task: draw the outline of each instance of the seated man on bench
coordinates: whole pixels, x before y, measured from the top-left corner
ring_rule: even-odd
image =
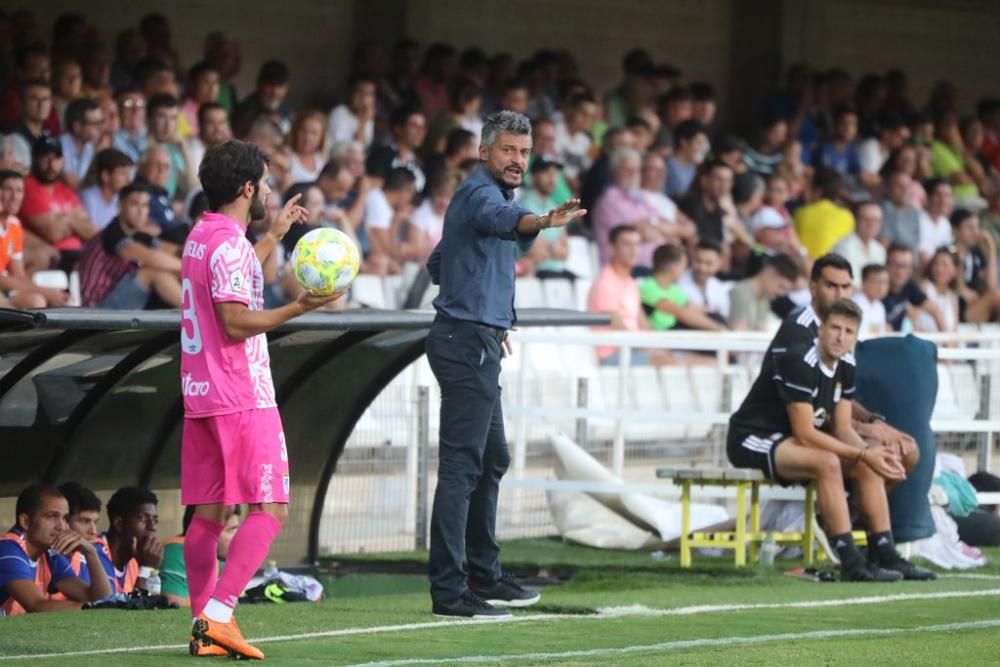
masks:
[[[891,531],[886,488],[886,483],[905,478],[905,471],[897,453],[891,448],[867,445],[852,426],[852,397],[856,388],[853,350],[862,314],[857,305],[845,298],[830,303],[821,314],[817,337],[812,345],[797,345],[774,357],[772,367],[759,375],[742,405],[730,418],[727,442],[728,457],[735,467],[758,469],[781,484],[816,481],[819,508],[831,542],[841,562],[841,580],[890,582],[903,579],[927,580],[937,578],[933,572],[912,565],[896,551]],[[868,562],[853,543],[844,478],[850,482],[868,529]]]

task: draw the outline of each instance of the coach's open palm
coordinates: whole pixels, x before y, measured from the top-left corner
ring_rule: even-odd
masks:
[[[578,219],[587,214],[587,209],[577,209],[580,203],[579,199],[574,198],[567,201],[549,212],[551,227],[562,227],[567,225],[574,220]]]

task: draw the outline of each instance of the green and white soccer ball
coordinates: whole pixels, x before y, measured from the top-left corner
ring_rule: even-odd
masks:
[[[337,229],[321,227],[308,232],[297,243],[291,255],[290,262],[295,278],[304,289],[315,295],[326,296],[350,286],[358,274],[360,262],[360,254],[358,248],[349,236]]]

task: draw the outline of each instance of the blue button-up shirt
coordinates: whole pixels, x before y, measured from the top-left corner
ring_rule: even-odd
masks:
[[[538,234],[523,235],[516,230],[519,220],[532,212],[516,204],[512,190],[502,187],[483,165],[461,184],[455,193],[445,214],[442,237],[429,259],[427,267],[434,284],[440,285],[440,292],[432,304],[439,313],[451,318],[477,322],[500,328],[509,328],[517,321],[513,303],[517,249],[527,250]]]

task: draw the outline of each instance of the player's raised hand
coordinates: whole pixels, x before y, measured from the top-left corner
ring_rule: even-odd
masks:
[[[292,197],[284,206],[281,211],[272,222],[269,232],[274,235],[279,239],[283,238],[290,228],[292,224],[301,223],[308,220],[308,210],[298,204],[302,197],[302,192]]]
[[[140,565],[155,568],[159,568],[162,563],[164,547],[154,535],[144,535],[137,541],[135,555]]]
[[[55,551],[63,555],[68,557],[74,552],[82,548],[86,545],[86,540],[81,534],[70,528],[59,533],[50,548]]]
[[[549,227],[562,227],[567,225],[574,220],[578,219],[587,214],[587,209],[579,209],[580,200],[576,197],[567,201],[554,209],[547,214],[550,222]]]

